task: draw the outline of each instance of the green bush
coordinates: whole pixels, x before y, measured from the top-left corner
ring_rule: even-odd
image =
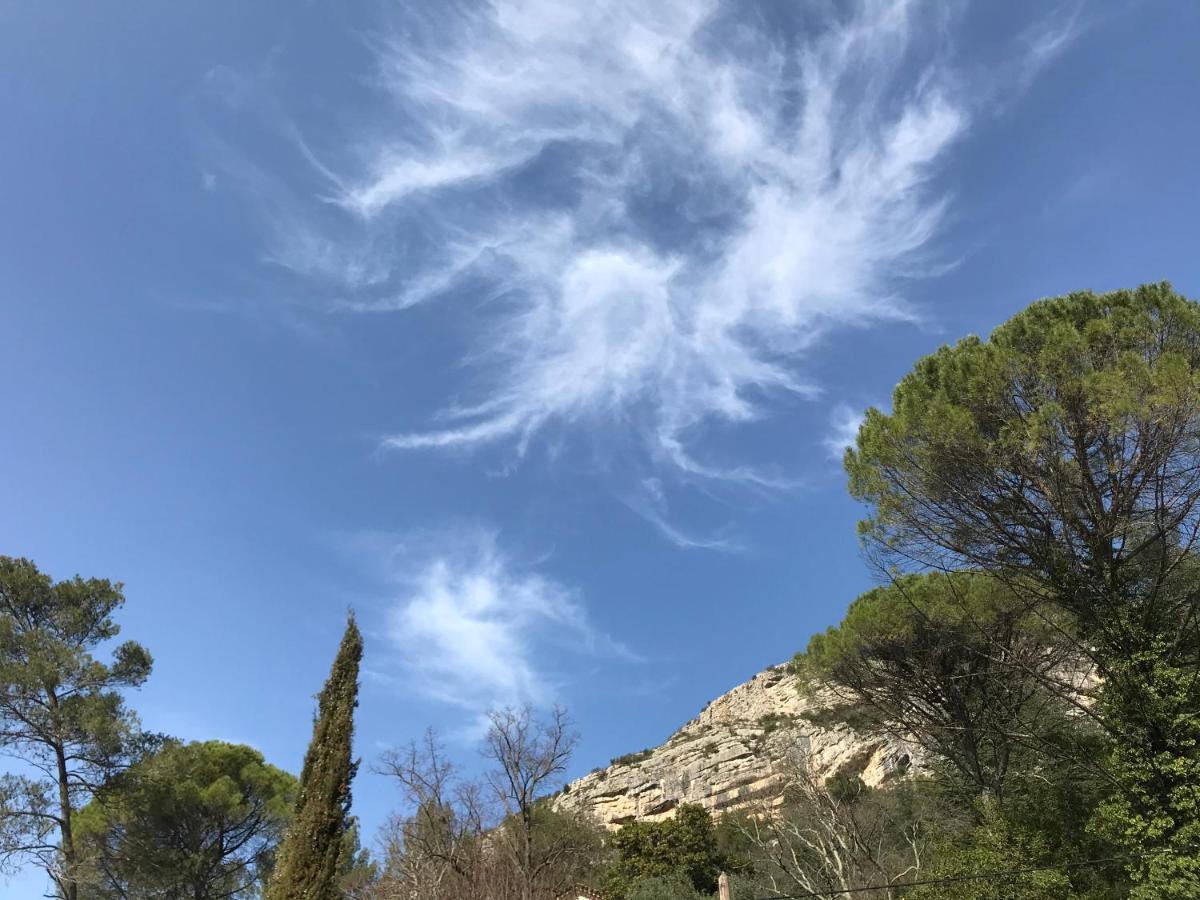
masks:
[[[614,834],[611,839],[611,847],[616,856],[605,879],[605,891],[614,897],[632,900],[634,888],[644,879],[676,879],[702,894],[715,892],[719,874],[726,866],[726,859],[720,848],[715,827],[710,813],[701,806],[685,804],[679,807],[674,817],[660,822],[633,822]],[[693,894],[677,895],[690,898]]]
[[[652,749],[648,748],[640,751],[619,756],[610,761],[610,766],[631,765],[635,765],[650,757],[653,751]]]
[[[708,896],[697,891],[684,877],[677,876],[648,876],[637,879],[625,896],[625,900],[707,900]]]

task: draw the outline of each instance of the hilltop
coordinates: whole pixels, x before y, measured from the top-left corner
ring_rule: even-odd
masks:
[[[683,725],[663,745],[615,759],[612,763],[568,784],[556,802],[562,808],[588,809],[606,829],[641,820],[655,821],[670,817],[681,803],[695,803],[718,813],[778,799],[783,783],[782,764],[799,751],[807,754],[816,772],[824,779],[838,772],[859,775],[867,785],[878,786],[898,776],[920,761],[920,748],[892,736],[863,732],[819,714],[836,711],[839,701],[827,694],[803,695],[787,665],[774,665],[710,702],[697,717]]]

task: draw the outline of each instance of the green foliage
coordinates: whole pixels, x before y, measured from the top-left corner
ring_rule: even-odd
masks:
[[[1093,664],[1104,685],[1097,705],[1084,711],[1112,734],[1116,793],[1103,806],[1094,826],[1130,855],[1135,897],[1200,897],[1200,866],[1196,829],[1200,757],[1194,715],[1200,704],[1199,576],[1192,551],[1200,520],[1200,307],[1161,284],[1101,295],[1081,293],[1036,303],[995,330],[987,342],[971,336],[922,360],[895,390],[891,415],[871,409],[846,460],[852,494],[873,508],[859,528],[868,549],[889,564],[978,570],[1003,580],[1041,613],[1068,624],[1080,657]]]
[[[869,789],[859,775],[839,771],[829,778],[825,785],[826,790],[834,801],[840,803],[854,803],[864,796]]]
[[[936,573],[900,577],[891,584],[869,590],[851,603],[841,624],[813,636],[805,652],[797,656],[794,667],[800,677],[827,680],[868,654],[882,657],[889,652],[897,656],[912,649],[927,655],[936,651],[935,643],[950,644],[942,652],[951,653],[962,643],[978,645],[991,636],[987,630],[1020,627],[1031,633],[1034,639],[1046,641],[1051,630],[1028,614],[1026,606],[1004,585],[994,579],[964,573],[951,575]],[[945,664],[954,669],[962,664],[948,659]]]
[[[1130,702],[1141,705],[1141,715],[1124,725],[1129,738],[1118,742],[1111,752],[1110,770],[1124,788],[1102,804],[1095,824],[1098,832],[1137,854],[1144,854],[1134,869],[1141,883],[1131,895],[1136,898],[1200,897],[1200,711],[1197,701],[1197,670],[1164,663],[1166,649],[1158,645],[1131,655],[1128,659],[1114,663],[1121,675],[1113,681],[1118,687],[1135,682],[1141,686],[1131,698],[1105,697],[1105,702],[1120,709]]]
[[[790,721],[790,717],[776,713],[766,713],[758,719],[758,723],[765,733],[772,733],[782,725]]]
[[[318,697],[318,714],[301,775],[295,812],[280,849],[277,863],[265,895],[268,900],[334,900],[341,895],[340,878],[346,873],[346,835],[350,828],[351,785],[357,766],[352,757],[353,716],[357,701],[359,667],[363,650],[362,637],[352,616],[349,620],[329,678]]]
[[[803,721],[821,728],[835,728],[841,726],[847,726],[857,731],[866,731],[877,727],[879,723],[879,711],[866,702],[847,702],[844,695],[841,702],[829,706],[815,705],[804,709],[797,715]],[[814,687],[821,686],[816,682],[807,680],[809,676],[805,675],[805,680],[796,686],[803,696],[810,696]],[[798,670],[801,663],[797,663]]]
[[[529,823],[530,855],[533,865],[542,870],[537,890],[555,893],[571,884],[591,881],[602,877],[606,854],[603,831],[587,813],[571,810],[556,810],[548,800],[541,800],[536,803]],[[519,816],[509,816],[501,826],[501,830],[517,830],[522,827]],[[514,847],[519,842],[510,834],[509,839]]]
[[[892,415],[869,409],[855,447],[845,455],[852,494],[874,508],[860,527],[875,549],[909,554],[910,559],[1006,572],[1055,590],[1054,601],[1074,612],[1087,632],[1135,598],[1113,594],[1141,580],[1134,561],[1193,520],[1195,498],[1189,488],[1196,476],[1187,463],[1198,447],[1200,394],[1200,307],[1173,293],[1167,284],[1102,295],[1082,293],[1036,303],[998,328],[987,342],[971,336],[920,361],[895,390]],[[1172,617],[1172,607],[1166,604],[1152,615],[1159,625]],[[1169,516],[1156,525],[1155,508]],[[1159,495],[1162,488],[1183,490]]]
[[[102,899],[135,897],[239,898],[256,896],[295,799],[296,778],[265,762],[260,752],[246,746],[212,741],[188,744],[172,743],[117,775],[77,817],[77,837],[86,868],[84,897]]]
[[[969,898],[1005,900],[1010,897],[1109,900],[1129,897],[1129,886],[1120,857],[1122,850],[1089,829],[1089,819],[1109,789],[1102,777],[1080,778],[1072,762],[1049,760],[1036,771],[1015,778],[1004,804],[991,797],[977,797],[968,811],[960,807],[961,798],[947,792],[935,782],[928,782],[925,791],[937,814],[931,825],[932,841],[925,851],[923,867],[911,876],[913,880],[930,880],[1006,872],[1018,869],[1040,869],[1023,875],[961,880],[922,887],[910,895],[919,898]],[[1088,865],[1063,865],[1089,861]]]
[[[653,749],[647,748],[640,751],[629,753],[613,758],[610,762],[610,766],[635,765],[648,759],[653,753]]]
[[[722,871],[731,874],[743,874],[751,872],[755,865],[755,851],[747,836],[750,825],[755,814],[751,809],[727,811],[715,820],[714,826],[717,849]]]
[[[720,848],[712,817],[707,810],[697,805],[683,805],[678,808],[674,817],[660,822],[635,822],[621,828],[611,839],[611,847],[617,856],[605,880],[606,890],[615,897],[626,898],[639,879],[650,877],[680,880],[701,893],[711,893],[716,890],[718,877],[727,862]]]
[[[1061,900],[1072,895],[1070,880],[1065,870],[1046,869],[1000,878],[990,874],[1053,864],[1039,836],[1022,831],[1003,819],[989,816],[985,821],[962,837],[947,839],[933,849],[931,855],[935,865],[921,873],[920,880],[961,879],[941,884],[915,887],[904,894],[916,900]]]
[[[114,640],[121,630],[112,617],[124,602],[121,585],[104,580],[75,578],[55,583],[29,560],[0,557],[0,749],[27,762],[45,777],[6,775],[0,782],[0,857],[7,863],[30,859],[47,871],[64,897],[75,900],[78,893],[78,859],[73,830],[75,811],[90,798],[93,789],[122,764],[137,733],[137,720],[125,706],[120,690],[142,685],[153,665],[149,653],[134,641],[117,645],[108,664],[91,655],[97,648]]]
[[[340,896],[345,900],[373,900],[376,896],[375,891],[380,879],[380,871],[378,865],[373,861],[369,852],[361,846],[358,823],[356,818],[351,817],[343,837],[337,879]]]
[[[811,638],[807,650],[792,663],[803,684],[830,687],[847,703],[834,714],[842,718],[851,713],[872,729],[901,729],[946,763],[968,793],[983,791],[1001,799],[1008,780],[1020,764],[1032,765],[1050,742],[1062,743],[1063,733],[1086,733],[1083,723],[1067,724],[1068,703],[1046,687],[1056,670],[1071,659],[1070,649],[1057,648],[1064,625],[1032,614],[1028,605],[1000,580],[975,573],[933,574],[901,576],[891,584],[868,591],[851,604],[841,624]]]
[[[766,737],[778,730],[789,726],[794,723],[794,718],[788,714],[774,713],[766,713],[758,719],[758,723],[762,730],[762,736]]]
[[[644,876],[635,880],[625,895],[625,900],[707,900],[708,895],[701,893],[686,879],[680,876]]]

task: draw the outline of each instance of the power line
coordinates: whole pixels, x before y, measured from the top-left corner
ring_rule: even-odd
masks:
[[[1171,849],[1166,849],[1138,854],[1103,858],[1009,870],[894,883],[798,893],[765,895],[750,900],[804,900],[808,898],[825,898],[874,891],[956,883],[974,880],[1004,878],[1047,871],[1082,868],[1118,862],[1126,862],[1145,858],[1149,856],[1178,853],[1183,851]]]

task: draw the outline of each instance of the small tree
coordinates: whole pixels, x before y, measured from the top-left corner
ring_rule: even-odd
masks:
[[[197,900],[232,900],[257,896],[295,801],[296,778],[265,762],[260,752],[248,746],[211,741],[187,744],[173,742],[116,776],[79,815],[76,835],[85,866],[88,898],[175,897]]]
[[[545,721],[536,717],[529,705],[518,709],[505,709],[489,713],[490,726],[486,737],[484,754],[496,764],[487,781],[506,816],[499,832],[513,862],[523,900],[555,895],[569,885],[569,881],[557,883],[566,870],[560,863],[576,853],[577,843],[571,823],[554,811],[546,800],[561,782],[577,740],[565,711],[557,706]]]
[[[350,829],[351,784],[358,765],[352,756],[353,718],[357,700],[359,667],[363,651],[362,637],[351,615],[328,680],[318,697],[318,713],[301,775],[295,812],[280,849],[278,859],[266,893],[267,900],[334,900],[341,895],[340,881],[346,870],[347,835]]]
[[[611,844],[616,856],[605,882],[607,890],[619,897],[626,897],[640,881],[649,878],[681,880],[697,892],[708,894],[716,890],[719,875],[726,865],[711,815],[707,809],[695,804],[684,804],[677,808],[674,816],[660,822],[633,822],[623,827],[612,836]]]
[[[483,754],[494,764],[478,781],[458,777],[432,733],[405,750],[387,753],[379,770],[397,779],[404,793],[409,812],[391,819],[384,832],[385,855],[378,896],[385,899],[419,897],[423,900],[462,900],[467,897],[499,900],[557,900],[571,884],[588,879],[599,867],[603,849],[599,829],[587,814],[553,807],[553,789],[559,784],[575,740],[563,711],[556,709],[548,719],[539,719],[529,708],[493,712]]]
[[[0,783],[0,855],[6,863],[30,859],[46,871],[64,900],[78,900],[80,859],[73,826],[76,811],[123,762],[130,738],[137,732],[135,716],[125,707],[120,690],[143,684],[153,666],[149,653],[137,643],[127,642],[114,648],[112,662],[105,664],[91,654],[100,644],[113,640],[121,630],[112,617],[124,602],[122,586],[106,580],[76,578],[55,583],[29,560],[0,556],[0,748],[23,760],[37,775],[5,775]]]
[[[397,779],[411,810],[408,816],[394,816],[384,827],[383,897],[407,897],[418,896],[432,900],[452,900],[474,894],[483,875],[484,815],[478,786],[458,780],[434,733],[431,729],[420,743],[414,742],[404,751],[389,751],[380,762],[378,771]]]

